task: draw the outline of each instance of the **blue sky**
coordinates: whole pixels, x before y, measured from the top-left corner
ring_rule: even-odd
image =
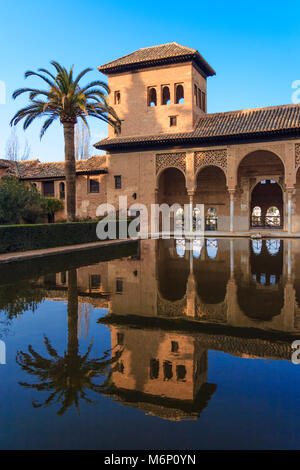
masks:
[[[174,41],[197,49],[216,71],[217,75],[208,79],[208,112],[218,112],[246,108],[267,106],[291,103],[292,90],[291,85],[294,80],[300,80],[300,30],[299,26],[300,4],[288,0],[284,2],[268,1],[253,2],[247,1],[194,2],[126,1],[103,2],[98,0],[73,0],[31,1],[15,0],[1,2],[0,55],[0,80],[5,82],[7,90],[6,104],[0,105],[0,159],[5,153],[5,145],[10,133],[9,122],[14,113],[26,102],[22,97],[12,102],[11,95],[14,90],[25,85],[39,85],[35,79],[24,80],[24,72],[29,69],[35,70],[39,67],[47,67],[50,60],[56,60],[67,66],[74,64],[77,71],[89,66],[95,69],[90,75],[91,80],[100,77],[97,66],[140,48]],[[40,121],[24,133],[22,127],[18,125],[18,133],[21,143],[26,137],[31,147],[31,156],[42,161],[62,160],[64,156],[62,130],[60,124],[54,124],[40,142],[39,137]],[[93,143],[106,135],[106,126],[96,120],[90,120]]]

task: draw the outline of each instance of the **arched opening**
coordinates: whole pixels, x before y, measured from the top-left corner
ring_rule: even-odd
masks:
[[[220,168],[216,166],[207,166],[200,170],[197,176],[196,185],[196,190],[194,198],[194,204],[204,204],[204,210],[206,230],[229,230],[229,194],[227,188],[225,172]]]
[[[155,88],[151,87],[148,91],[148,106],[152,107],[157,106],[157,93]]]
[[[183,221],[183,212],[184,204],[188,204],[189,200],[186,188],[186,183],[184,174],[179,169],[171,167],[164,170],[162,172],[159,176],[158,183],[158,204],[162,204],[165,203],[170,206],[176,204],[181,206],[180,209],[175,212],[170,214],[171,216],[170,227],[171,231],[176,228],[181,228]],[[162,217],[160,223],[160,231],[162,228]]]
[[[283,262],[283,241],[279,239],[268,239],[266,240],[252,240],[250,244],[250,274],[249,279],[243,282],[238,288],[238,302],[240,307],[244,314],[253,320],[260,321],[270,321],[276,316],[280,314],[284,304],[284,291],[282,282]]]
[[[177,84],[179,85],[176,85],[175,98],[175,103],[178,104],[183,104],[184,102],[184,89],[182,85],[181,84]]]
[[[283,214],[283,200],[282,189],[277,182],[270,180],[261,180],[254,188],[251,195],[251,218],[250,223],[252,228],[260,227],[261,228],[282,228]],[[260,213],[260,216],[253,215]],[[257,211],[259,207],[260,211]]]
[[[157,267],[158,289],[160,294],[163,299],[173,302],[183,299],[186,293],[187,283],[189,272],[189,263],[188,258],[184,256],[185,250],[185,240],[174,240],[176,239],[164,240],[160,239],[158,242],[158,260]]]
[[[271,151],[265,150],[256,150],[246,155],[241,161],[238,167],[237,174],[237,189],[235,199],[235,216],[239,222],[239,230],[246,230],[253,228],[260,228],[269,227],[268,223],[271,219],[266,220],[266,213],[269,207],[277,207],[280,213],[280,227],[283,227],[284,217],[283,196],[281,186],[284,180],[284,165],[280,157]]]
[[[254,227],[258,227],[262,226],[262,214],[261,207],[257,206],[256,206],[252,209],[251,218],[251,226]]]
[[[198,258],[194,258],[193,270],[196,282],[196,287],[198,296],[202,304],[218,304],[223,302],[226,296],[226,292],[228,281],[230,277],[230,257],[229,240],[225,239],[207,238],[201,254]]]
[[[170,103],[170,90],[168,86],[163,86],[162,91],[162,105],[169,105]]]

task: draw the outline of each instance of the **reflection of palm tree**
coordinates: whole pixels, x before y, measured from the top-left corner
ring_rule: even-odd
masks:
[[[77,333],[78,325],[78,308],[77,275],[76,269],[68,271],[68,346],[66,351],[63,356],[59,356],[57,352],[52,346],[48,338],[44,335],[44,342],[48,353],[50,357],[44,357],[39,354],[29,344],[28,353],[18,351],[16,360],[23,370],[39,379],[39,382],[31,384],[20,382],[20,385],[40,391],[51,392],[44,402],[40,403],[33,402],[33,407],[49,406],[56,403],[61,403],[61,407],[57,414],[62,415],[73,403],[78,411],[80,398],[89,403],[93,403],[84,390],[88,390],[99,393],[103,391],[109,378],[101,385],[94,383],[93,379],[97,378],[100,374],[107,375],[111,364],[118,360],[122,351],[118,351],[111,359],[109,356],[111,352],[107,351],[102,358],[89,359],[89,355],[92,347],[92,341],[85,355],[80,356]]]

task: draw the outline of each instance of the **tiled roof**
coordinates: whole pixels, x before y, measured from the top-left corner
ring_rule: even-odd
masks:
[[[287,134],[287,133],[297,135],[300,131],[300,105],[296,104],[236,111],[203,115],[199,120],[194,130],[190,132],[130,137],[121,137],[110,139],[105,139],[94,145],[99,149],[111,149],[132,146],[132,145],[141,146],[159,144],[165,144],[177,142],[210,142],[240,138],[268,136],[272,135]]]
[[[107,63],[99,67],[98,70],[106,74],[115,73],[128,70],[166,63],[175,63],[188,61],[192,60],[197,63],[207,76],[215,75],[215,72],[204,59],[197,50],[179,44],[175,42],[140,49],[113,61]]]
[[[11,162],[7,160],[0,160],[0,164],[4,165],[8,164],[7,168],[9,168],[6,174],[20,177],[22,179],[56,178],[65,176],[64,165],[65,165],[64,161],[56,162],[41,162],[37,159],[33,160],[28,160],[16,162]],[[105,165],[106,161],[106,156],[94,156],[88,159],[76,161],[76,173],[81,174],[102,171],[106,173],[107,169]]]

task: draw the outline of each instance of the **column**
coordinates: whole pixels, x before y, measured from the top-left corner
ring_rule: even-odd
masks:
[[[229,189],[230,201],[230,232],[233,232],[234,228],[234,198],[235,190],[231,189]]]
[[[189,199],[189,225],[188,230],[191,234],[193,231],[193,203],[194,191],[188,191]]]
[[[287,188],[287,197],[288,195],[287,207],[288,223],[287,225],[288,233],[291,233],[292,231],[292,198],[294,190],[293,188]]]

